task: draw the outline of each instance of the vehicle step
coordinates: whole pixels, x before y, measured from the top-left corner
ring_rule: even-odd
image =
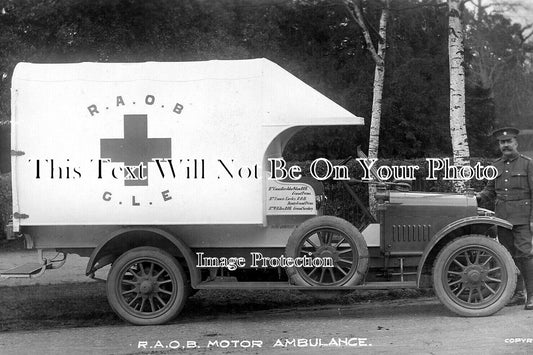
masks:
[[[368,290],[376,290],[380,289],[384,290],[389,289],[416,288],[417,286],[416,281],[400,282],[370,282],[365,284],[352,286],[300,286],[292,285],[287,282],[251,282],[205,281],[197,285],[196,289],[284,289],[307,290],[359,290],[363,289]]]
[[[33,276],[40,274],[43,269],[43,267],[46,265],[35,262],[32,262],[15,267],[11,269],[0,271],[0,276],[2,277],[25,278],[29,278]]]

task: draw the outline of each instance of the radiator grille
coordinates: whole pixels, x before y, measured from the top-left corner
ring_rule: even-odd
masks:
[[[392,241],[397,243],[398,242],[426,242],[430,240],[430,233],[431,225],[392,225]]]

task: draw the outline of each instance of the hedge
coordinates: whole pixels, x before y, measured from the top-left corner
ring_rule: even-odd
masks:
[[[11,175],[8,173],[0,175],[0,240],[4,238],[5,227],[12,213],[11,180]]]

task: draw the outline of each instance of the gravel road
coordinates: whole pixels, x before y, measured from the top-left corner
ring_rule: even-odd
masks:
[[[21,354],[196,354],[231,354],[242,353],[265,354],[316,354],[320,353],[419,354],[531,354],[533,350],[533,312],[523,311],[521,307],[509,307],[494,316],[483,318],[463,318],[452,315],[434,299],[418,299],[345,306],[331,306],[296,308],[264,311],[254,311],[236,316],[222,311],[204,319],[184,318],[163,326],[138,327],[126,325],[63,329],[45,329],[33,332],[11,332],[0,334],[0,353]]]
[[[533,354],[533,312],[524,311],[521,306],[507,307],[491,317],[479,318],[464,318],[453,315],[434,298],[418,298],[357,304],[275,308],[246,312],[235,314],[228,308],[214,308],[211,313],[189,311],[171,323],[163,326],[136,327],[123,323],[87,327],[82,324],[74,328],[54,325],[34,331],[9,331],[0,333],[0,354],[23,354],[219,354],[251,353],[256,354],[316,354],[320,353],[421,354]],[[87,259],[71,255],[63,269],[48,272],[41,278],[26,280],[7,280],[0,283],[4,287],[22,285],[87,281],[84,273]],[[22,251],[13,253],[0,253],[0,270],[35,256],[33,252]],[[191,302],[187,308],[203,303]]]

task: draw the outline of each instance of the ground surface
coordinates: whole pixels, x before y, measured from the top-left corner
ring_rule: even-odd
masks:
[[[298,293],[282,291],[255,292],[231,291],[201,291],[189,300],[180,316],[172,323],[162,326],[138,327],[127,325],[114,315],[108,305],[105,295],[105,284],[100,282],[79,282],[87,280],[84,274],[86,258],[70,257],[62,269],[47,272],[40,280],[8,280],[0,283],[0,354],[110,354],[185,353],[189,354],[276,353],[383,353],[400,354],[415,353],[438,354],[522,354],[533,353],[533,312],[523,311],[521,306],[509,307],[488,318],[463,318],[453,315],[428,293],[404,292],[354,294],[327,301],[317,301]],[[6,253],[0,252],[0,270],[29,258],[26,252]]]

